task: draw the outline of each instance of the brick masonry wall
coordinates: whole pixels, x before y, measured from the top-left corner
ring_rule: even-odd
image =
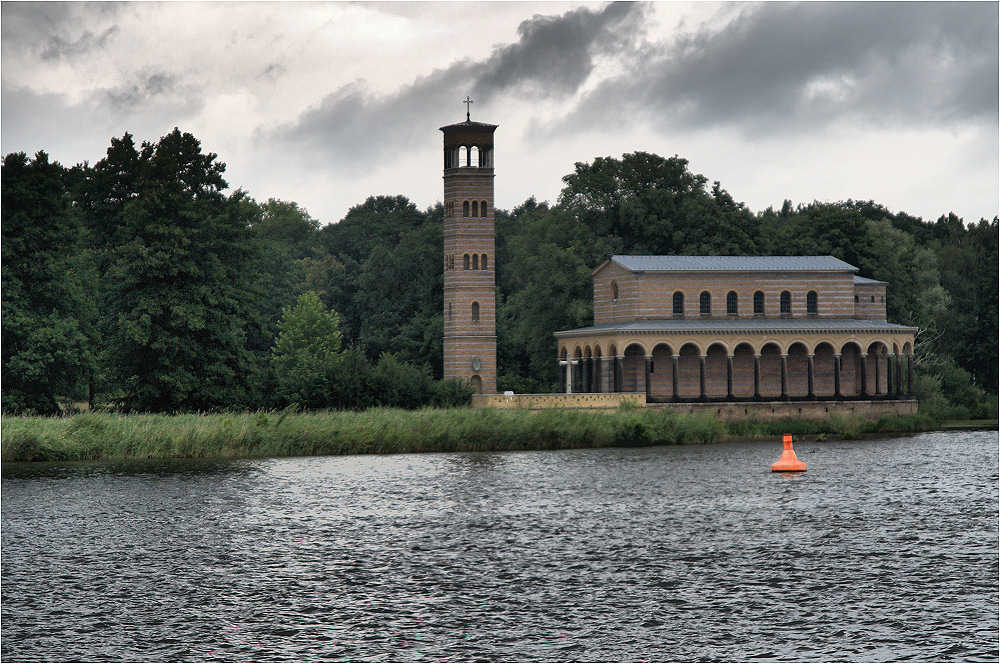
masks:
[[[856,301],[855,305],[855,318],[865,320],[886,320],[886,306],[885,302],[886,288],[884,284],[857,284],[855,288]]]
[[[444,172],[444,359],[443,374],[446,379],[458,379],[471,382],[480,380],[484,394],[496,392],[495,250],[493,168],[452,168]],[[477,358],[480,364],[478,371],[473,366]],[[469,260],[467,269],[465,259],[467,255]],[[483,270],[483,256],[487,266]]]
[[[647,404],[644,393],[621,394],[569,394],[481,395],[472,398],[472,408],[525,409],[533,410],[554,409],[597,410],[616,410],[625,401],[630,401],[639,406],[660,409],[670,409],[680,413],[699,413],[710,414],[723,421],[740,421],[752,417],[759,421],[772,421],[786,419],[797,419],[823,421],[834,415],[859,417],[865,419],[876,419],[884,417],[914,415],[917,411],[917,400],[883,401],[789,402],[675,404]]]

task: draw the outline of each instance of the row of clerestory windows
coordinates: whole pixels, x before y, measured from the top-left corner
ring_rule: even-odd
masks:
[[[485,254],[464,254],[462,258],[462,270],[488,270],[488,256]],[[447,258],[447,270],[454,270],[456,263],[456,254],[450,254]]]
[[[735,316],[739,314],[739,294],[735,291],[728,291],[726,298],[726,315]],[[676,316],[683,316],[685,312],[685,297],[683,291],[674,291],[672,298],[672,313]],[[711,316],[712,312],[711,303],[712,294],[708,291],[702,291],[699,297],[699,315],[706,317]],[[762,317],[765,313],[765,295],[763,291],[756,291],[753,295],[753,315]],[[779,311],[782,316],[791,316],[791,291],[782,291],[779,296]],[[806,313],[811,316],[818,315],[818,295],[816,291],[809,291],[806,296]],[[618,300],[618,283],[612,282],[612,300]]]

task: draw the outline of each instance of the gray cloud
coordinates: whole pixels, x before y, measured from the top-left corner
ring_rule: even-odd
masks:
[[[389,95],[379,96],[372,94],[361,80],[345,86],[326,97],[319,105],[300,116],[295,123],[267,133],[287,143],[310,146],[307,153],[327,166],[342,169],[345,175],[356,169],[354,163],[342,157],[346,154],[363,154],[368,159],[376,159],[393,151],[427,140],[425,127],[429,124],[456,120],[457,112],[441,119],[441,108],[459,107],[457,102],[470,92],[480,104],[472,112],[505,95],[527,94],[562,97],[574,94],[593,71],[595,56],[622,48],[638,37],[642,20],[649,9],[645,4],[612,3],[596,11],[582,8],[557,16],[536,16],[519,24],[517,43],[497,46],[484,61],[463,61],[433,72]],[[258,141],[269,137],[259,132]]]
[[[821,126],[835,119],[851,118],[870,124],[932,124],[959,120],[996,121],[998,85],[998,6],[994,3],[862,3],[747,4],[722,29],[702,29],[667,45],[648,46],[640,58],[645,64],[633,76],[605,82],[560,124],[564,128],[581,128],[642,117],[656,125],[689,128],[729,125],[753,132],[777,133]],[[537,127],[539,135],[552,127]]]
[[[0,8],[2,15],[2,28],[0,32],[4,53],[25,52],[37,54],[44,60],[54,60],[82,55],[104,47],[119,30],[114,24],[95,33],[90,30],[81,30],[81,26],[91,24],[95,21],[110,21],[128,7],[128,3],[105,2],[3,2]]]
[[[118,26],[112,26],[98,35],[86,30],[78,39],[70,41],[59,35],[52,37],[47,46],[41,51],[41,60],[56,60],[75,57],[86,54],[92,51],[102,49],[107,44],[111,37],[115,36],[119,31]]]
[[[153,99],[159,97],[169,97],[176,91],[178,80],[176,76],[163,72],[145,73],[137,80],[122,84],[114,88],[99,92],[96,96],[98,102],[119,113],[127,112],[135,107],[146,105]]]

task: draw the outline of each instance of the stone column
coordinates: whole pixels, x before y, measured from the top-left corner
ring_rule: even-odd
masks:
[[[874,377],[875,381],[874,390],[874,396],[878,397],[881,393],[881,370],[880,366],[882,357],[877,352],[875,355],[875,364]]]
[[[731,402],[735,401],[735,397],[733,387],[733,370],[734,356],[730,354],[731,355],[727,355],[727,401]]]
[[[789,398],[787,387],[787,354],[782,353],[780,357],[781,397],[782,400],[788,400]]]
[[[613,379],[611,375],[611,369],[613,365],[611,357],[602,357],[600,361],[601,363],[601,381],[600,379],[601,386],[600,388],[603,393],[613,392]]]
[[[893,396],[894,384],[893,359],[895,354],[887,353],[886,358],[887,365],[886,372],[886,398],[891,399]]]
[[[591,367],[591,361],[589,357],[586,357],[581,359],[581,386],[580,393],[586,393],[591,391],[590,386],[591,377],[590,373]]]
[[[570,360],[559,360],[560,368],[564,382],[564,390],[566,394],[572,394],[571,377],[571,367]]]
[[[676,355],[672,355],[672,398],[675,402],[679,400],[679,356],[675,354]]]
[[[652,397],[651,390],[651,386],[652,360],[653,362],[652,356],[646,354],[644,368],[645,386],[645,391],[647,402],[650,402]]]
[[[706,385],[706,363],[707,357],[704,355],[699,356],[700,361],[699,365],[700,391],[700,400],[704,402],[707,400]]]
[[[761,401],[760,384],[760,363],[761,357],[759,354],[755,354],[754,359],[754,400]]]
[[[902,353],[896,353],[896,399],[903,399],[903,358],[901,357]]]
[[[914,370],[914,356],[912,352],[906,355],[907,359],[907,376],[908,380],[907,385],[907,397],[913,399],[915,395],[914,376],[913,378]]]
[[[843,398],[841,391],[841,354],[834,354],[834,397],[839,400]]]
[[[808,354],[807,358],[808,368],[808,388],[807,399],[814,400],[816,399],[814,387],[815,374],[814,373],[814,354]]]
[[[860,353],[861,377],[861,398],[868,398],[867,379],[867,353]]]
[[[615,392],[623,392],[623,378],[624,356],[619,354],[616,358],[615,379],[616,383]]]

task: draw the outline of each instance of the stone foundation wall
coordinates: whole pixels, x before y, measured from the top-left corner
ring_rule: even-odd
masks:
[[[708,413],[724,421],[730,421],[753,418],[759,421],[781,420],[786,419],[825,420],[834,415],[875,419],[886,417],[913,415],[917,413],[917,400],[857,401],[812,401],[792,402],[784,401],[708,403],[681,403],[647,404],[644,393],[605,393],[601,394],[535,394],[513,395],[476,395],[472,397],[472,408],[497,408],[508,409],[523,408],[531,410],[555,409],[616,410],[624,401],[630,401],[641,407],[675,410],[680,413]]]

